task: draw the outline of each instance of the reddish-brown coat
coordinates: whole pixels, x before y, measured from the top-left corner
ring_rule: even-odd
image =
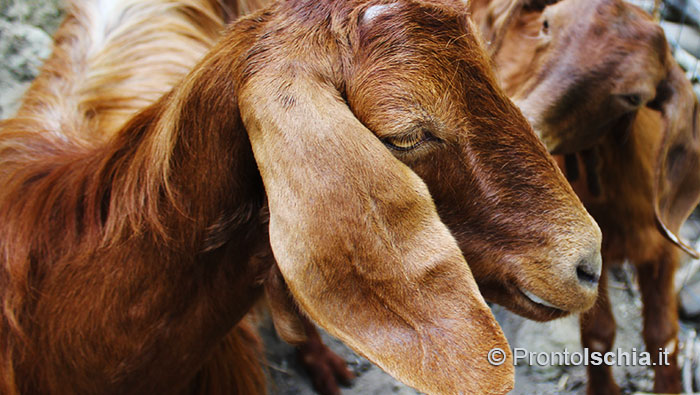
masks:
[[[677,236],[680,227],[700,198],[700,141],[697,122],[698,102],[683,72],[673,59],[660,27],[639,8],[619,0],[565,0],[546,8],[544,2],[495,0],[474,3],[477,22],[489,37],[498,37],[499,47],[493,50],[495,65],[503,87],[530,119],[550,151],[569,156],[557,158],[560,166],[568,172],[575,190],[603,231],[603,259],[606,266],[628,260],[637,265],[644,306],[644,337],[648,350],[671,347],[671,366],[656,366],[655,392],[680,392],[680,377],[676,361],[678,321],[673,276],[679,257],[679,247],[695,255]],[[609,351],[614,344],[615,326],[605,285],[601,280],[598,303],[581,318],[583,345],[596,351]],[[608,367],[590,366],[589,392],[610,394],[618,391]],[[492,13],[510,7],[514,10],[512,15],[497,17]]]

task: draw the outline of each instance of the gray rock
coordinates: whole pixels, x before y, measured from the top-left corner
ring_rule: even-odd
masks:
[[[36,27],[16,22],[9,22],[0,20],[0,93],[0,117],[5,118],[14,113],[18,105],[19,99],[30,83],[36,76],[45,58],[50,55],[51,37],[44,31]]]
[[[44,59],[50,55],[52,41],[51,36],[60,22],[62,15],[59,0],[12,0],[8,1],[0,1],[0,119],[9,117],[15,112],[22,94],[36,75]]]
[[[60,23],[62,18],[62,14],[63,2],[58,0],[9,0],[9,2],[2,2],[0,6],[0,13],[7,20],[35,26],[40,28],[51,35],[54,32]]]
[[[2,57],[2,68],[6,70],[19,82],[25,82],[30,81],[35,78],[44,60],[50,55],[52,39],[46,32],[39,28],[29,25],[16,22],[8,22],[0,20],[0,57]]]
[[[682,288],[679,294],[679,300],[681,313],[683,318],[693,320],[700,320],[700,276],[695,276],[698,278],[694,278]]]
[[[21,97],[30,84],[29,82],[24,83],[14,82],[6,76],[9,74],[2,70],[0,70],[0,119],[9,118],[16,112],[19,106]]]

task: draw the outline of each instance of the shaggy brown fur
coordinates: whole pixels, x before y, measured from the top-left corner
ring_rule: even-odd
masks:
[[[3,391],[31,393],[179,392],[189,389],[203,366],[254,302],[270,269],[267,214],[272,252],[295,301],[316,322],[404,382],[424,391],[443,393],[459,391],[503,392],[512,386],[512,363],[494,367],[483,362],[488,349],[508,346],[471,276],[476,274],[488,296],[533,317],[548,318],[587,308],[594,298],[600,233],[515,107],[495,88],[486,60],[462,10],[439,3],[406,0],[382,9],[381,3],[294,1],[276,4],[234,24],[224,38],[180,84],[98,146],[72,138],[72,122],[46,123],[45,116],[22,116],[0,124],[0,223],[2,324],[0,330]],[[549,301],[551,308],[532,301],[526,291]]]
[[[558,160],[566,170],[577,193],[603,230],[603,257],[605,266],[629,260],[637,266],[644,307],[644,340],[654,358],[661,347],[670,351],[670,366],[655,366],[655,392],[676,393],[681,390],[677,360],[678,315],[672,278],[680,259],[678,247],[696,257],[698,255],[677,236],[681,225],[700,200],[700,138],[698,134],[698,102],[683,72],[673,59],[660,27],[643,11],[620,0],[564,0],[553,6],[523,9],[515,14],[510,25],[493,27],[486,16],[509,1],[494,0],[473,14],[482,16],[477,22],[493,35],[502,36],[502,45],[494,57],[504,89],[521,107],[552,152],[568,155]],[[613,347],[615,326],[604,280],[600,281],[599,302],[581,319],[582,343],[594,351],[607,352]],[[611,394],[619,392],[608,366],[590,366],[589,393]]]
[[[74,2],[68,3],[66,19],[55,35],[55,46],[51,57],[46,61],[42,71],[24,97],[16,118],[32,118],[45,129],[72,139],[83,139],[90,142],[110,137],[137,111],[151,104],[174,86],[217,41],[223,30],[223,17],[231,17],[224,10],[232,7],[219,4],[216,0],[191,2],[170,0],[148,1],[125,0],[127,1]]]
[[[153,103],[187,73],[224,32],[224,22],[262,8],[264,2],[251,0],[221,3],[213,0],[179,2],[167,1],[124,1],[115,9],[106,11],[103,4],[84,1],[70,3],[67,8],[67,17],[57,34],[53,55],[44,65],[44,73],[25,97],[25,105],[19,115],[32,115],[50,121],[48,110],[79,124],[70,138],[85,140],[86,144],[93,144],[112,135],[137,111]],[[320,338],[306,318],[302,317],[309,329],[309,337],[299,349],[300,361],[307,369],[316,390],[323,394],[339,393],[336,377],[346,382],[353,376],[343,361],[320,342]],[[219,373],[202,375],[209,381],[202,388],[205,393],[211,388],[233,389],[215,381],[228,382],[231,375],[238,376],[234,370],[223,373],[221,367],[239,360],[223,351],[233,349],[226,344],[238,343],[235,329],[202,370],[209,370],[209,364]],[[232,380],[241,384],[250,384],[251,378],[256,382],[254,387],[240,387],[237,393],[262,392],[263,375],[246,368],[246,380]]]
[[[260,7],[254,2],[230,2],[223,4],[215,0],[189,1],[122,1],[107,10],[107,2],[100,3],[88,1],[68,3],[66,19],[56,34],[53,54],[44,64],[43,71],[26,94],[16,118],[29,118],[43,126],[43,130],[60,133],[67,139],[78,141],[87,146],[96,144],[114,134],[137,111],[153,103],[179,81],[214,44],[223,33],[224,23],[241,13],[249,13],[249,7]],[[261,357],[259,341],[244,320],[230,333],[202,369],[191,390],[207,393],[248,393],[263,393],[265,385],[263,372],[256,368]]]

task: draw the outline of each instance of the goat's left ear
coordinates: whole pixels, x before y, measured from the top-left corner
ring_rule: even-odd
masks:
[[[679,235],[680,227],[700,201],[700,139],[698,127],[698,100],[694,93],[691,85],[678,65],[673,61],[667,78],[661,82],[657,88],[656,98],[647,105],[651,108],[661,111],[664,131],[656,160],[654,187],[655,218],[659,229],[669,240],[695,258],[699,258],[700,254],[684,242]]]
[[[270,243],[280,271],[295,300],[312,320],[398,379],[424,392],[433,393],[504,393],[512,388],[514,378],[512,359],[506,339],[485,302],[454,238],[440,220],[426,185],[412,170],[392,156],[378,138],[355,117],[337,90],[328,82],[304,70],[295,69],[279,67],[275,73],[257,72],[247,81],[240,94],[240,110],[264,184],[270,211]],[[489,351],[498,348],[492,354],[500,364],[489,364]]]

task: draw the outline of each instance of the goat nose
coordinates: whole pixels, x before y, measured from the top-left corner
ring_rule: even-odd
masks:
[[[579,281],[582,285],[590,287],[597,287],[600,278],[602,267],[602,259],[599,251],[595,251],[594,253],[590,254],[579,261],[576,267],[576,274]]]

